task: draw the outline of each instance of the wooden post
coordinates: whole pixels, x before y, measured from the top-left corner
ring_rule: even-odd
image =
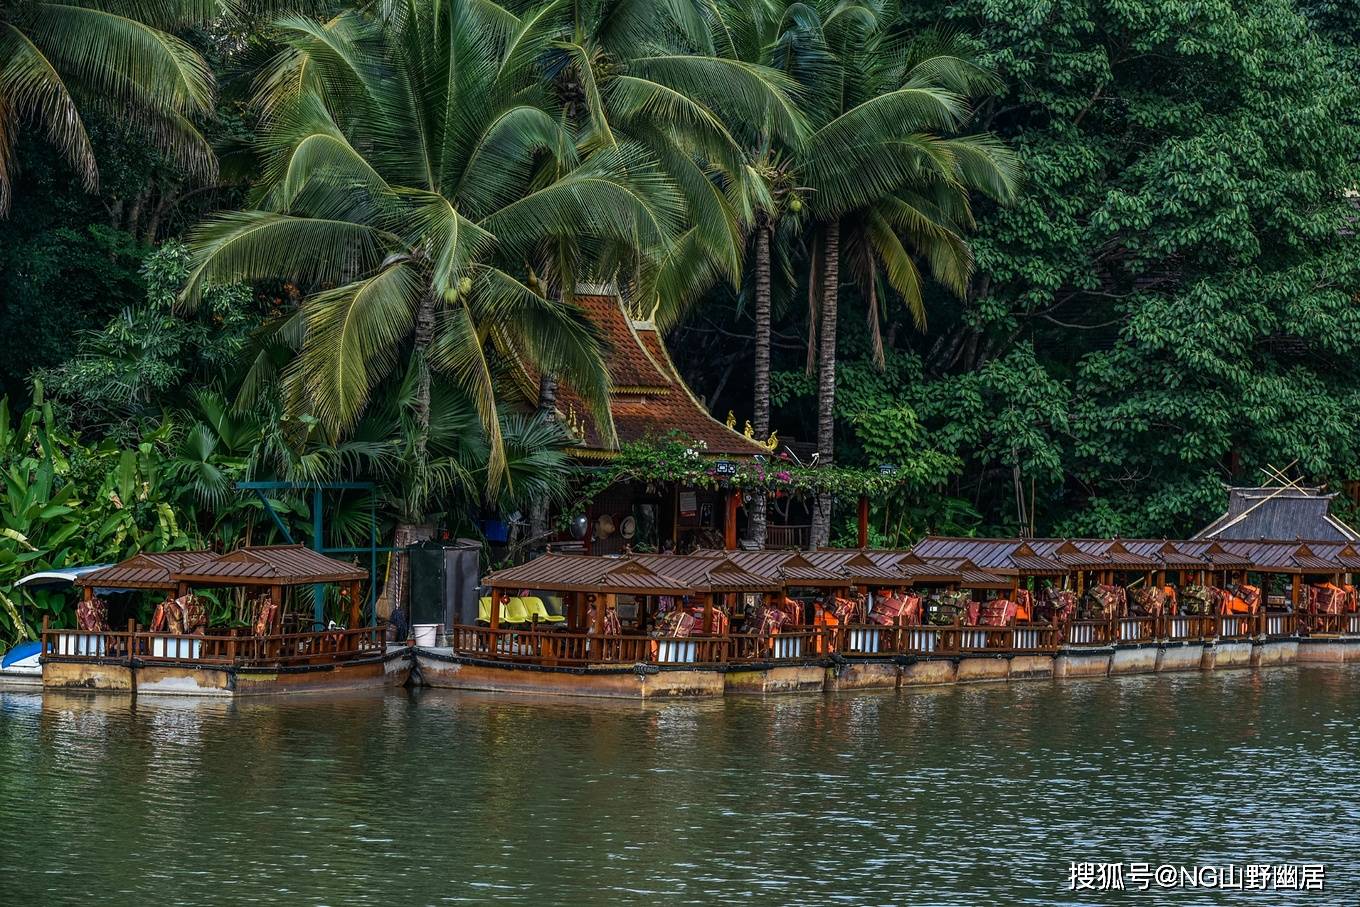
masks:
[[[1293,608],[1296,612],[1300,609],[1301,591],[1301,574],[1294,573],[1291,579],[1291,603]]]
[[[711,635],[713,624],[713,606],[711,593],[701,593],[703,604],[703,616],[702,631],[705,636]]]
[[[500,590],[495,587],[491,587],[489,591],[490,597],[490,603],[489,626],[493,632],[499,628],[500,606],[499,602]]]
[[[867,495],[860,495],[858,502],[858,547],[862,549],[868,547],[869,500]]]
[[[739,491],[729,491],[726,498],[726,505],[724,531],[724,546],[726,550],[735,550],[737,546],[737,515],[740,495]]]
[[[277,631],[272,627],[266,626],[265,657],[270,657],[281,654],[282,640],[277,640],[271,645],[266,638],[282,630],[284,587],[280,585],[271,585],[270,590],[270,600],[277,606],[273,616],[277,624]]]
[[[583,600],[583,593],[577,592],[564,592],[564,609],[566,614],[568,629],[573,632],[581,632],[583,628],[584,618],[580,607]]]
[[[350,606],[349,627],[352,629],[357,629],[361,623],[360,600],[360,585],[358,581],[352,581],[349,585]]]
[[[603,636],[605,620],[605,612],[609,605],[612,596],[607,593],[598,593],[596,597],[595,611],[593,623],[592,632],[597,636]]]
[[[41,653],[45,655],[48,650],[49,615],[44,614],[42,621],[40,640],[41,643],[40,648]]]

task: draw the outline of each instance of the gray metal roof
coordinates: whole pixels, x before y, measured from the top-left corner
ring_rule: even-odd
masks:
[[[1321,493],[1321,489],[1308,487],[1275,487],[1245,488],[1235,487],[1229,489],[1228,509],[1223,515],[1196,534],[1196,538],[1254,541],[1258,539],[1360,541],[1360,533],[1329,513],[1330,503],[1334,495]]]

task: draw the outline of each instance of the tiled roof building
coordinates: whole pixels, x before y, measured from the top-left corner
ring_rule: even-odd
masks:
[[[590,293],[579,293],[573,299],[598,330],[606,350],[612,387],[609,394],[609,410],[618,444],[649,439],[660,440],[677,431],[695,442],[701,442],[709,455],[731,457],[751,456],[768,452],[761,445],[712,417],[679,375],[654,324],[631,317],[618,295],[593,286]],[[585,458],[605,458],[617,448],[606,441],[609,432],[603,431],[579,396],[569,386],[559,385],[557,407],[561,421],[582,446],[574,453]],[[537,376],[529,373],[530,382],[536,391]]]

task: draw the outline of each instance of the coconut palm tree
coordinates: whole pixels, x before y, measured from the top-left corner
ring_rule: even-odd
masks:
[[[608,249],[665,250],[676,230],[680,204],[646,148],[624,140],[599,148],[579,147],[539,66],[554,37],[541,11],[520,17],[478,0],[400,0],[376,10],[345,12],[326,22],[286,17],[277,27],[287,48],[260,81],[264,172],[253,209],[217,217],[196,233],[197,259],[184,297],[191,304],[209,283],[267,277],[290,278],[307,296],[284,335],[300,338],[298,354],[283,374],[292,408],[312,414],[337,437],[358,424],[374,387],[403,367],[413,378],[411,462],[418,473],[429,463],[431,375],[444,374],[474,401],[488,443],[487,494],[495,494],[505,475],[499,372],[521,359],[565,376],[608,426],[604,411],[608,379],[597,337],[568,294],[551,294],[533,267],[547,248],[575,274]],[[411,499],[405,518],[415,519],[424,501]]]
[[[665,327],[718,280],[740,281],[745,234],[755,212],[751,200],[759,187],[746,163],[746,150],[756,136],[771,134],[787,142],[801,135],[805,124],[790,93],[792,82],[766,65],[715,52],[701,5],[652,0],[581,0],[544,6],[536,0],[525,0],[514,8],[523,15],[543,16],[555,37],[543,61],[566,121],[583,148],[606,148],[625,141],[646,148],[683,201],[682,232],[663,254],[638,258],[631,247],[609,251],[612,269],[628,275],[636,315]],[[551,422],[556,389],[555,375],[545,370],[540,380],[539,417]],[[540,269],[552,287],[570,284],[552,252],[545,250]],[[546,504],[541,501],[531,508],[534,536],[541,536],[546,526]]]
[[[876,329],[881,282],[901,297],[918,322],[923,325],[923,279],[915,259],[922,259],[937,280],[961,295],[971,274],[972,259],[964,234],[971,225],[970,194],[979,192],[1004,202],[1014,197],[1019,171],[1012,153],[990,136],[959,134],[971,116],[967,98],[995,89],[995,78],[961,53],[956,40],[936,35],[910,36],[899,27],[897,9],[892,3],[842,2],[784,3],[772,17],[768,0],[753,0],[759,14],[745,13],[747,21],[767,24],[769,36],[762,44],[774,64],[802,85],[802,104],[813,126],[805,142],[788,149],[775,186],[807,200],[803,215],[811,240],[809,291],[820,311],[810,314],[809,335],[816,334],[818,393],[818,461],[828,466],[834,458],[834,413],[837,321],[843,243],[853,251],[854,276],[861,284]],[[831,501],[825,494],[816,502],[811,543],[817,547],[829,541]],[[769,233],[755,238],[757,297],[768,283]],[[768,413],[768,380],[755,408]],[[770,208],[785,215],[791,203]]]
[[[192,120],[212,109],[214,82],[207,63],[189,46],[168,31],[216,14],[216,4],[202,0],[131,4],[99,0],[71,4],[26,0],[6,0],[0,4],[0,217],[9,212],[18,143],[24,127],[39,129],[92,192],[98,184],[98,168],[81,111],[97,108],[139,128],[167,155],[189,173],[210,179],[215,169],[215,156]]]

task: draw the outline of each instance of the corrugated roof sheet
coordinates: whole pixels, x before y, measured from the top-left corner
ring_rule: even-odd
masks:
[[[1260,488],[1229,488],[1228,509],[1223,515],[1200,531],[1195,537],[1243,540],[1321,540],[1360,541],[1360,533],[1330,514],[1330,502],[1334,495],[1322,494],[1320,488],[1260,487]]]
[[[245,547],[188,564],[172,575],[172,579],[199,584],[230,585],[280,585],[287,586],[363,580],[369,577],[367,571],[299,545]]]
[[[80,587],[93,587],[111,589],[132,589],[175,590],[178,581],[172,577],[179,571],[196,563],[214,558],[215,554],[210,551],[173,551],[169,552],[144,552],[119,563],[82,575],[74,584]]]

